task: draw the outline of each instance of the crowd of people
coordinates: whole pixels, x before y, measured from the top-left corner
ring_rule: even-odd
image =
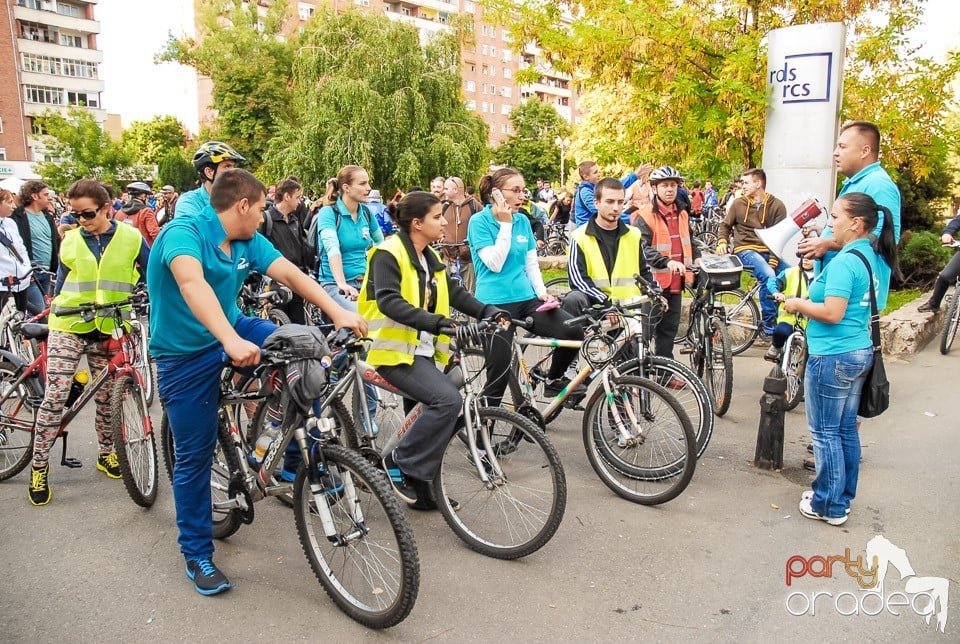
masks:
[[[590,306],[635,295],[637,272],[660,289],[665,311],[649,334],[655,353],[671,358],[679,324],[684,284],[692,284],[701,251],[691,241],[691,219],[716,208],[726,208],[716,252],[735,254],[760,279],[763,329],[773,340],[766,357],[775,360],[799,313],[806,319],[809,352],[804,391],[816,478],[798,503],[803,516],[837,526],[845,522],[856,494],[859,469],[858,400],[874,356],[868,328],[871,296],[882,310],[897,266],[896,247],[900,230],[900,194],[879,163],[880,133],[875,124],[859,121],[844,125],[833,154],[844,180],[825,230],[807,231],[796,258],[776,257],[756,233],[786,218],[785,204],[767,191],[764,169],[748,169],[721,199],[711,180],[687,190],[681,172],[669,165],[643,164],[621,179],[603,176],[596,162],[580,163],[577,189],[557,192],[541,179],[532,191],[519,171],[504,167],[483,176],[475,190],[459,177],[436,177],[425,191],[415,187],[384,202],[364,167],[348,165],[326,183],[323,196],[309,202],[296,175],[268,187],[241,167],[245,159],[224,142],[202,143],[193,158],[201,185],[179,196],[167,185],[156,196],[146,183],[131,182],[118,200],[98,181],[78,180],[65,195],[70,207],[57,212],[56,198],[42,181],[26,182],[15,207],[13,195],[0,190],[0,263],[6,294],[31,313],[44,309],[43,293],[53,293],[47,391],[40,411],[29,493],[31,504],[50,502],[47,457],[78,358],[85,352],[92,364],[105,359],[103,341],[110,331],[104,320],[79,321],[56,311],[85,301],[119,301],[144,280],[153,302],[150,351],[156,360],[159,392],[178,447],[173,483],[180,543],[188,576],[201,594],[217,594],[231,585],[214,563],[209,473],[216,441],[218,376],[225,354],[236,367],[254,365],[273,324],[241,313],[235,301],[246,276],[252,270],[284,283],[297,295],[284,308],[294,323],[305,323],[305,302],[318,308],[337,326],[371,338],[367,360],[412,403],[421,402],[425,409],[383,465],[397,494],[417,510],[437,507],[429,488],[463,403],[459,390],[437,366],[447,363],[451,309],[497,323],[504,338],[513,333],[510,319],[532,317],[536,334],[562,339],[583,339],[583,329],[565,324]],[[560,303],[546,289],[536,256],[548,223],[571,226],[568,277],[572,292]],[[496,406],[504,392],[510,342],[492,341],[488,347],[486,400]],[[557,394],[570,384],[564,374],[578,351],[558,348],[547,373],[546,395]],[[119,477],[104,421],[110,411],[98,400],[98,470]],[[935,309],[960,265],[956,259],[943,273],[926,309]],[[943,234],[952,241],[960,226],[960,217]],[[376,392],[370,390],[367,403],[375,410]]]

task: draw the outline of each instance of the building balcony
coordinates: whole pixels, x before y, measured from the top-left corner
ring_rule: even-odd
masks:
[[[56,105],[32,103],[24,103],[24,111],[27,116],[38,116],[48,111],[52,111],[58,113],[65,118],[69,118],[68,110],[68,106],[62,105]],[[101,109],[87,108],[94,116],[98,123],[103,123],[107,117],[107,113],[105,109]]]
[[[14,17],[18,20],[53,26],[86,34],[101,34],[101,25],[100,21],[63,15],[53,11],[45,11],[33,9],[14,4]]]
[[[532,83],[534,84],[524,86],[521,91],[531,91],[540,94],[545,94],[560,97],[570,98],[572,95],[571,89],[567,88],[555,87],[548,84],[540,83]]]
[[[102,50],[94,49],[73,47],[22,38],[18,38],[17,45],[19,51],[25,53],[72,59],[95,63],[102,63],[104,58]]]
[[[59,75],[21,70],[21,74],[20,79],[23,84],[51,87],[56,87],[71,91],[99,92],[103,92],[105,88],[105,84],[103,80]]]
[[[443,0],[403,0],[403,4],[413,5],[433,10],[439,12],[444,12],[450,14],[455,14],[459,12],[459,2],[446,2]]]
[[[421,41],[423,42],[443,31],[449,29],[448,25],[443,23],[405,15],[401,13],[391,12],[385,12],[385,15],[392,20],[400,21],[412,25],[418,29],[421,35]]]

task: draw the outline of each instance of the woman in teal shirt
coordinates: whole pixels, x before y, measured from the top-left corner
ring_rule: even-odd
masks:
[[[538,306],[557,299],[547,293],[538,264],[536,240],[528,219],[523,213],[517,214],[524,202],[524,177],[514,168],[502,168],[481,178],[478,191],[485,208],[470,218],[467,235],[476,274],[476,299],[506,310],[514,320],[532,317],[536,334],[546,337],[577,340],[584,338],[582,329],[565,327],[564,322],[574,316],[560,309],[538,312]],[[511,359],[511,340],[514,328],[506,330],[507,342],[495,336],[488,351],[487,382],[484,391],[488,404],[498,406],[507,383],[506,373]],[[545,394],[550,397],[555,396],[570,382],[562,376],[577,354],[577,349],[556,349],[545,385]]]
[[[802,494],[799,509],[803,516],[837,526],[844,524],[857,488],[861,447],[855,423],[863,386],[873,362],[873,345],[870,328],[871,306],[870,274],[877,280],[878,266],[883,260],[895,275],[899,275],[892,218],[888,209],[879,205],[866,193],[848,193],[837,199],[832,209],[830,225],[841,250],[809,285],[809,300],[789,297],[783,306],[788,313],[801,313],[809,319],[806,331],[809,351],[804,380],[806,412],[813,442],[817,473],[811,490]],[[874,249],[869,236],[877,225],[881,211],[884,215],[882,231]],[[868,269],[858,251],[870,265]]]

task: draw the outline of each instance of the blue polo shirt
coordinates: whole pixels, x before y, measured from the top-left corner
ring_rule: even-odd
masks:
[[[205,186],[202,185],[196,189],[185,193],[177,200],[176,207],[176,218],[197,215],[208,210],[212,213],[214,212],[210,203],[210,196]]]
[[[319,254],[318,271],[318,282],[323,283],[332,283],[336,281],[329,264],[329,255],[340,255],[345,279],[349,281],[362,277],[366,274],[367,252],[372,246],[380,244],[383,240],[383,234],[377,221],[367,206],[362,204],[358,208],[358,217],[354,222],[342,200],[338,199],[336,206],[341,214],[339,227],[337,224],[337,213],[333,206],[325,206],[317,213],[318,245]]]
[[[537,296],[525,270],[526,256],[528,251],[536,249],[536,241],[528,218],[522,214],[514,214],[512,218],[511,243],[505,263],[499,273],[492,271],[483,261],[477,252],[481,249],[495,244],[501,225],[495,218],[492,212],[492,206],[488,205],[485,208],[471,217],[468,224],[467,237],[476,274],[476,298],[486,304],[501,304],[527,301]]]
[[[870,264],[874,273],[875,289],[882,281],[878,268],[885,264],[873,251],[867,238],[849,243],[840,250],[824,269],[809,285],[809,300],[822,304],[826,297],[840,297],[849,301],[842,319],[836,325],[809,319],[806,332],[810,355],[834,355],[871,347],[872,341],[869,323],[871,312],[868,272],[861,259],[849,251],[856,249],[862,253]],[[885,308],[878,302],[878,310]]]
[[[251,271],[266,273],[268,267],[281,255],[265,237],[257,232],[251,240],[237,240],[230,242],[231,256],[225,255],[218,245],[226,238],[226,233],[218,217],[211,209],[189,217],[178,217],[162,229],[151,250],[147,274],[147,281],[152,303],[150,319],[150,352],[156,357],[173,357],[193,354],[213,347],[219,342],[198,320],[188,306],[170,269],[170,264],[177,256],[186,255],[197,259],[203,268],[203,278],[213,289],[220,307],[231,324],[235,324],[240,313],[236,301],[244,280]]]

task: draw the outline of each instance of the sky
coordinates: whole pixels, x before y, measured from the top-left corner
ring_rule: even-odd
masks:
[[[95,10],[102,29],[97,41],[104,53],[101,77],[106,81],[102,105],[108,113],[120,113],[124,127],[137,120],[148,120],[157,115],[174,114],[192,133],[198,130],[198,114],[196,75],[192,69],[172,63],[155,64],[152,57],[163,48],[169,34],[193,34],[193,0],[100,0]],[[957,0],[927,0],[923,24],[914,36],[915,43],[922,46],[919,55],[942,60],[949,48],[960,42],[960,4]],[[132,91],[130,80],[147,80],[146,84],[138,83],[142,89]]]

